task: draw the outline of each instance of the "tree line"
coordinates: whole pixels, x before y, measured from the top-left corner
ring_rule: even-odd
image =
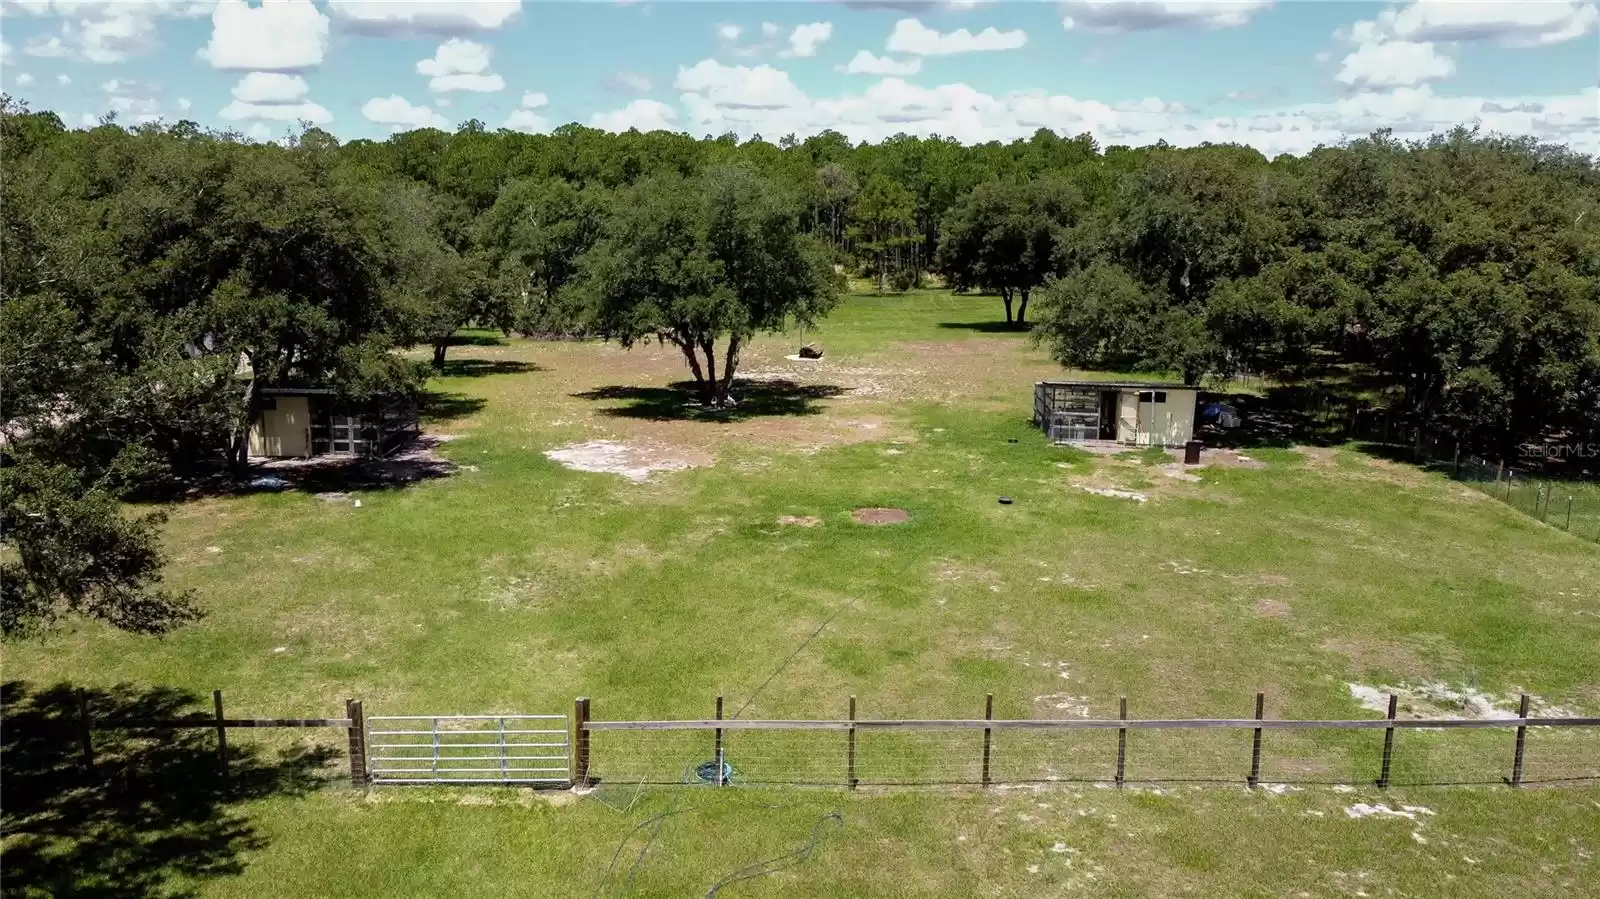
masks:
[[[0,439],[4,439],[0,489],[0,626],[12,634],[77,611],[135,630],[162,631],[197,614],[192,599],[162,591],[154,517],[121,514],[127,497],[171,489],[221,465],[242,473],[262,386],[329,385],[348,398],[417,392],[462,326],[673,344],[682,354],[707,409],[732,403],[740,353],[755,333],[815,322],[835,304],[849,275],[888,291],[940,284],[997,295],[997,317],[1033,333],[1064,366],[1173,372],[1191,384],[1248,372],[1292,377],[1347,364],[1373,376],[1418,420],[1480,443],[1600,432],[1600,181],[1593,159],[1558,146],[1461,130],[1418,144],[1375,136],[1276,160],[1239,145],[1115,147],[1041,130],[1027,140],[966,146],[949,139],[905,137],[858,145],[833,132],[776,142],[562,127],[547,136],[488,130],[480,123],[342,143],[315,127],[271,144],[183,123],[67,130],[55,114],[0,99]],[[427,362],[394,351],[429,347]]]

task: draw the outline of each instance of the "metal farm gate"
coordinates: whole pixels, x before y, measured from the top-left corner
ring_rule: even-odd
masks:
[[[566,715],[453,715],[445,716],[373,716],[366,719],[366,742],[370,779],[372,784],[484,784],[567,785],[570,781],[570,753],[568,720]]]

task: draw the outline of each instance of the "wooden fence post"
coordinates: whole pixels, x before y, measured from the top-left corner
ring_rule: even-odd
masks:
[[[849,696],[848,713],[850,724],[847,734],[847,784],[849,789],[855,790],[858,784],[856,763],[857,755],[857,734],[855,723],[857,716],[856,695]]]
[[[1503,458],[1499,463],[1496,476],[1496,484],[1503,480],[1505,464]]]
[[[87,690],[78,689],[78,713],[81,745],[82,761],[86,773],[94,770],[93,742]]]
[[[724,733],[722,728],[718,727],[715,731],[715,761],[716,767],[715,782],[718,787],[726,784],[724,761]],[[717,695],[715,703],[715,718],[720,722],[723,718],[724,699],[722,695]]]
[[[590,719],[590,699],[585,696],[575,699],[574,712],[574,770],[573,779],[575,786],[587,788],[590,783],[590,735],[587,725]]]
[[[1452,478],[1459,479],[1460,471],[1461,446],[1458,439],[1455,446],[1454,455],[1452,463]]]
[[[1125,768],[1127,727],[1118,727],[1118,743],[1115,776],[1115,784],[1119,790],[1123,787],[1125,780]],[[1124,696],[1119,699],[1119,720],[1127,721],[1127,698]]]
[[[369,783],[365,739],[363,704],[361,700],[347,699],[346,706],[346,716],[350,722],[347,733],[349,749],[350,774],[352,787],[360,789]]]
[[[222,691],[214,689],[213,693],[216,727],[218,762],[222,785],[225,791],[228,786],[228,762],[227,743]]]
[[[1251,767],[1247,782],[1249,788],[1253,789],[1259,784],[1262,738],[1262,728],[1258,727],[1253,730]],[[1264,692],[1258,692],[1256,695],[1255,712],[1254,718],[1258,721],[1262,720],[1264,716]]]
[[[991,783],[992,727],[984,727],[983,734],[981,784],[984,788],[990,787]],[[984,717],[986,721],[993,721],[993,694],[989,692],[986,696]]]
[[[1574,503],[1574,495],[1569,494],[1567,505],[1566,525],[1565,530],[1571,532]]]
[[[1389,786],[1395,732],[1395,728],[1391,726],[1385,729],[1380,776],[1376,785],[1381,789]],[[1395,721],[1397,710],[1397,696],[1391,693],[1388,698],[1388,702],[1386,718],[1391,722]]]
[[[1525,747],[1526,724],[1516,727],[1514,758],[1512,775],[1508,782],[1514,788],[1521,786],[1523,779]],[[1518,713],[1519,718],[1526,719],[1529,713],[1530,703],[1528,694],[1523,693],[1520,698]]]

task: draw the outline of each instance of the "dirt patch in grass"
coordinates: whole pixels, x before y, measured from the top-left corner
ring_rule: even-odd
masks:
[[[1422,678],[1437,669],[1412,647],[1390,640],[1378,639],[1359,640],[1348,638],[1328,638],[1321,643],[1321,649],[1346,657],[1356,669],[1375,671],[1386,671],[1408,678]]]
[[[1179,481],[1191,483],[1198,483],[1202,481],[1201,477],[1191,472],[1181,463],[1174,463],[1161,466],[1159,470],[1165,476]]]
[[[708,454],[681,447],[652,444],[633,444],[610,440],[600,440],[564,446],[544,453],[547,457],[570,469],[589,472],[618,474],[636,483],[644,483],[654,472],[679,470],[710,465],[714,461]]]
[[[1290,612],[1290,606],[1284,601],[1272,599],[1261,599],[1255,603],[1254,610],[1257,615],[1265,617],[1287,617]]]
[[[910,521],[910,515],[906,510],[895,508],[872,507],[853,510],[851,514],[852,519],[858,523],[872,525],[886,525],[902,523]]]
[[[1260,469],[1266,467],[1265,463],[1246,453],[1239,453],[1234,451],[1221,449],[1208,449],[1203,452],[1202,463],[1204,467],[1227,468]]]
[[[802,516],[784,515],[777,518],[777,523],[781,525],[786,525],[810,528],[822,524],[822,519],[816,516]]]

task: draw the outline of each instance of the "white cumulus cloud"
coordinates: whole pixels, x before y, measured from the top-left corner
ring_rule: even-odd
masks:
[[[29,73],[23,72],[16,75],[12,81],[13,85],[19,87],[27,87],[32,85],[35,80],[33,75]]]
[[[154,122],[161,119],[160,86],[149,82],[138,82],[126,79],[110,79],[100,84],[100,89],[106,93],[106,108],[117,115],[119,122],[125,123],[129,121],[138,124]]]
[[[244,76],[231,92],[234,99],[244,103],[294,103],[305,97],[310,90],[305,79],[297,75],[263,72],[250,72]]]
[[[213,29],[209,42],[198,54],[216,69],[227,70],[291,72],[314,68],[321,64],[328,46],[329,21],[310,0],[268,0],[259,6],[251,6],[243,0],[220,0],[212,14]]]
[[[590,121],[591,127],[619,133],[634,129],[644,132],[659,130],[672,131],[677,129],[675,122],[677,115],[676,110],[664,103],[648,99],[636,99],[620,109],[593,114]]]
[[[451,38],[440,45],[432,58],[421,60],[416,65],[416,72],[431,77],[429,88],[435,92],[459,91],[493,92],[505,89],[505,83],[500,75],[489,72],[491,52],[490,47],[468,40]]]
[[[1492,40],[1512,46],[1540,46],[1564,42],[1586,35],[1600,25],[1600,12],[1594,3],[1574,0],[1505,0],[1498,2],[1442,2],[1438,0],[1417,0],[1399,8],[1385,10],[1378,18],[1379,26],[1397,39],[1422,42]]]
[[[1256,13],[1270,6],[1273,0],[1067,0],[1059,4],[1064,13],[1063,26],[1068,29],[1082,28],[1090,30],[1117,32],[1152,30],[1171,28],[1198,28],[1213,29],[1242,26]]]
[[[1362,44],[1344,58],[1336,79],[1344,84],[1359,88],[1413,86],[1447,78],[1455,73],[1456,67],[1452,59],[1439,53],[1432,42],[1384,41]]]
[[[1569,144],[1581,152],[1600,152],[1600,88],[1590,87],[1574,94],[1539,97],[1443,97],[1426,85],[1389,90],[1361,89],[1332,101],[1286,105],[1261,104],[1237,115],[1208,116],[1153,96],[1134,103],[1112,103],[1037,90],[993,95],[959,82],[928,87],[886,77],[862,91],[815,99],[772,78],[766,90],[737,87],[756,78],[738,67],[696,66],[700,90],[681,94],[681,116],[669,107],[649,107],[657,122],[680,121],[690,134],[732,132],[740,136],[795,134],[804,137],[831,128],[856,141],[879,141],[899,133],[946,136],[967,143],[1023,139],[1041,127],[1072,136],[1087,131],[1103,145],[1147,145],[1160,140],[1187,147],[1207,142],[1246,144],[1267,154],[1298,153],[1388,128],[1400,139],[1422,139],[1460,124]]]
[[[93,63],[118,63],[152,50],[160,45],[157,20],[164,17],[193,17],[208,14],[211,6],[200,0],[141,0],[137,2],[118,2],[114,0],[13,0],[4,8],[39,17],[53,17],[61,19],[56,35],[35,36],[23,50],[34,55],[70,57]]]
[[[517,109],[513,111],[504,124],[505,128],[532,133],[548,130],[549,121],[537,111],[548,105],[548,96],[541,92],[525,92]]]
[[[329,11],[342,26],[360,33],[383,36],[399,36],[423,34],[444,36],[474,33],[498,29],[516,17],[521,9],[521,0],[328,0]]]
[[[743,32],[742,27],[735,24],[723,24],[718,26],[716,31],[718,38],[726,42],[730,42],[737,41]]]
[[[924,25],[915,17],[898,20],[888,39],[886,47],[888,51],[922,56],[955,54],[973,52],[1019,49],[1027,43],[1026,33],[1020,29],[1000,31],[991,26],[975,34],[964,28],[944,34]]]
[[[860,50],[847,64],[836,66],[836,70],[849,74],[884,75],[915,75],[921,70],[921,58],[913,56],[901,61],[887,56],[879,57],[866,50]]]
[[[249,72],[231,90],[233,100],[218,113],[221,117],[230,121],[264,121],[297,122],[302,120],[317,124],[326,124],[332,120],[332,115],[326,108],[308,100],[309,87],[305,79],[297,75],[265,72]],[[180,100],[179,109],[186,109],[187,100]]]
[[[796,26],[788,37],[788,47],[779,54],[784,57],[801,58],[814,56],[821,45],[831,38],[833,27],[831,22],[814,22]]]
[[[31,39],[25,44],[22,52],[28,55],[46,58],[56,58],[70,56],[71,50],[59,36],[52,35],[50,36],[39,36]]]
[[[293,122],[305,121],[320,125],[332,121],[332,115],[326,108],[314,102],[290,103],[249,103],[233,100],[218,113],[224,119],[232,121],[270,121]]]
[[[395,131],[419,128],[429,128],[448,129],[450,123],[446,118],[425,104],[413,105],[400,95],[392,95],[386,98],[371,98],[361,108],[362,115],[370,121],[391,127]]]
[[[56,81],[59,86],[70,86],[72,82],[71,76],[64,74],[58,74],[56,77]]]
[[[685,92],[685,103],[692,96],[699,97],[715,105],[749,109],[778,109],[805,102],[805,95],[792,81],[787,73],[767,65],[748,67],[740,65],[728,66],[707,58],[688,69],[680,69],[674,84],[677,89]]]

